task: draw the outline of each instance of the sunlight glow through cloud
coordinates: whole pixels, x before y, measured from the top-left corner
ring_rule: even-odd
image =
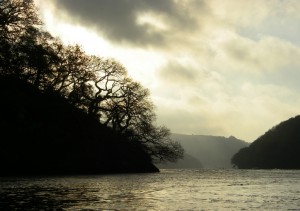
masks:
[[[273,126],[284,120],[300,113],[300,86],[296,79],[300,77],[300,30],[299,26],[300,18],[297,8],[300,8],[300,1],[290,0],[283,1],[277,0],[270,1],[258,0],[249,1],[231,0],[226,1],[218,0],[190,0],[180,1],[168,0],[160,1],[136,0],[122,1],[44,0],[36,0],[47,28],[50,32],[59,37],[66,43],[79,43],[88,53],[117,59],[126,67],[129,73],[134,79],[139,81],[151,91],[152,98],[157,107],[158,123],[163,124],[176,133],[217,135],[228,136],[233,135],[247,141],[252,141]]]
[[[167,25],[165,24],[164,23],[161,17],[158,16],[160,15],[148,13],[141,13],[143,14],[138,15],[137,19],[137,23],[140,25],[149,25],[154,29],[152,30],[164,31],[168,29]]]

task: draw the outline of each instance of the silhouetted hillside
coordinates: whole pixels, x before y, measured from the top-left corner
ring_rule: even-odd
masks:
[[[87,54],[79,45],[64,45],[60,39],[54,37],[46,30],[39,16],[34,0],[0,0],[0,65],[1,89],[0,124],[1,128],[0,161],[1,174],[22,173],[68,173],[131,172],[158,171],[151,162],[174,161],[183,157],[183,150],[181,146],[170,139],[170,132],[168,128],[156,125],[156,115],[154,111],[154,105],[150,97],[150,91],[139,83],[130,77],[125,67],[113,58],[108,59],[94,55]]]
[[[153,172],[159,170],[151,163],[151,159],[148,154],[144,151],[140,143],[128,141],[126,137],[118,135],[109,128],[99,124],[98,120],[93,119],[79,109],[71,105],[63,98],[54,92],[42,93],[31,85],[11,77],[0,77],[0,96],[1,100],[0,109],[0,175],[56,174],[77,174],[100,173],[139,172]]]
[[[239,168],[243,168],[268,169],[272,169],[276,168],[281,169],[300,169],[300,116],[297,116],[286,121],[282,122],[268,131],[263,135],[254,141],[249,147],[241,149],[238,153],[234,155],[231,162]]]
[[[203,167],[204,168],[231,168],[232,166],[230,161],[232,156],[240,149],[248,145],[249,144],[233,137],[228,138],[216,136],[192,135],[172,134],[172,139],[179,142],[183,147],[186,153],[192,156],[198,160],[202,164],[199,168]],[[188,161],[184,161],[185,164]]]

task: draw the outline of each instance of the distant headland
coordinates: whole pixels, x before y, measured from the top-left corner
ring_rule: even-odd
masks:
[[[299,115],[282,122],[276,126],[272,128],[253,142],[250,146],[242,149],[232,157],[232,162],[237,168],[246,169],[300,169],[300,117]]]

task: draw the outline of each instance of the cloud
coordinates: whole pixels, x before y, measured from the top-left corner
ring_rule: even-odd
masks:
[[[278,5],[273,3],[278,0],[271,1],[257,0],[246,1],[234,0],[225,1],[219,0],[209,0],[205,2],[209,3],[213,16],[214,16],[221,21],[230,25],[236,26],[240,27],[247,26],[247,27],[259,24],[266,18],[267,18],[272,10],[274,5]]]
[[[44,6],[43,12],[50,8],[46,2],[54,4],[52,27],[53,31],[62,30],[56,34],[67,35],[62,25],[58,26],[60,21],[82,27],[95,32],[101,39],[100,43],[91,41],[89,45],[103,50],[98,55],[112,57],[122,62],[132,76],[150,89],[154,102],[157,107],[158,123],[166,125],[174,132],[234,136],[251,141],[276,124],[300,112],[300,85],[298,81],[300,74],[300,39],[299,16],[300,0],[274,0],[270,1],[260,0],[246,1],[232,0],[89,0],[35,0]],[[77,37],[68,29],[68,40]]]
[[[246,82],[239,87],[234,95],[224,86],[219,87],[223,92],[212,90],[211,91],[202,89],[200,85],[198,88],[185,87],[181,90],[173,90],[173,96],[166,92],[166,95],[161,94],[161,97],[154,100],[160,105],[157,111],[160,123],[164,124],[171,128],[173,132],[189,134],[200,134],[228,136],[233,135],[240,137],[248,141],[253,141],[273,126],[290,117],[297,115],[299,111],[300,101],[300,96],[298,92],[287,87],[268,84],[256,84],[252,82]]]
[[[100,0],[102,1],[94,0],[85,1],[81,0],[57,0],[55,1],[57,13],[59,14],[63,12],[69,17],[69,21],[96,29],[100,33],[106,36],[107,39],[118,43],[123,42],[138,45],[146,45],[148,44],[161,45],[166,42],[166,38],[165,34],[168,31],[164,30],[160,31],[158,25],[166,25],[176,27],[181,30],[193,26],[193,19],[188,14],[186,10],[177,3],[171,0],[150,0],[128,0],[124,1]]]
[[[231,69],[239,71],[258,72],[270,72],[278,71],[283,69],[292,67],[296,67],[300,68],[300,48],[294,45],[289,42],[276,38],[272,37],[263,37],[258,41],[254,41],[243,37],[237,36],[227,41],[222,44],[223,64],[228,64]]]
[[[183,84],[187,83],[189,85],[194,84],[199,79],[200,71],[188,65],[181,64],[177,62],[173,61],[169,61],[169,63],[162,67],[159,72],[159,76],[162,80],[167,82],[177,84],[175,85]]]

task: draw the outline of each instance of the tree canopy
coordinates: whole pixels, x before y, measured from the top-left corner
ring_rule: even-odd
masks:
[[[82,110],[91,118],[95,119],[101,124],[111,128],[116,133],[126,136],[133,142],[137,142],[141,143],[144,149],[151,157],[153,162],[168,161],[175,161],[183,156],[183,149],[179,144],[171,140],[169,130],[165,127],[155,125],[156,117],[154,110],[154,106],[150,98],[150,92],[138,82],[129,77],[125,68],[120,63],[113,59],[108,59],[91,55],[87,55],[79,45],[64,45],[59,39],[54,37],[44,30],[42,22],[37,15],[35,6],[33,0],[0,0],[0,76],[11,76],[27,82],[39,89],[41,93],[55,92],[66,99],[72,105]]]
[[[232,164],[239,168],[252,169],[252,168],[259,169],[300,169],[300,159],[299,155],[300,151],[300,116],[296,116],[280,123],[279,125],[275,126],[269,130],[263,135],[250,144],[250,146],[242,149],[232,157]]]

